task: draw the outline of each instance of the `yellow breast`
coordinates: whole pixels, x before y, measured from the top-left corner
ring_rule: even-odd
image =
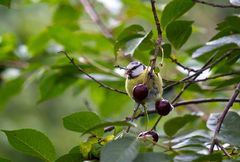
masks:
[[[154,72],[154,76],[152,80],[151,78],[147,83],[146,82],[147,77],[149,70],[146,70],[149,68],[146,68],[146,69],[143,73],[136,77],[131,79],[127,78],[125,83],[125,87],[127,92],[129,96],[133,99],[133,89],[136,85],[141,84],[146,83],[146,85],[147,85],[149,91],[148,96],[145,100],[145,102],[148,102],[148,100],[154,100],[154,101],[158,99],[162,98],[162,91],[163,93],[162,85],[163,85],[161,76],[159,74],[155,74]]]

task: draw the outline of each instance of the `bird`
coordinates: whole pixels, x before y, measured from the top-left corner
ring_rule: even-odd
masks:
[[[155,102],[158,100],[162,99],[163,87],[162,89],[163,83],[163,82],[160,74],[153,71],[151,75],[150,72],[151,67],[147,66],[142,63],[138,61],[132,61],[127,65],[126,70],[126,75],[125,88],[128,95],[129,96],[134,100],[143,104],[150,102]],[[147,94],[135,94],[138,93],[142,93],[146,92],[146,91],[141,89],[141,87],[140,90],[135,89],[138,85],[142,85],[143,89],[145,88],[146,89],[147,88]],[[140,101],[136,98],[140,95],[141,97],[141,95],[146,96],[140,99]]]

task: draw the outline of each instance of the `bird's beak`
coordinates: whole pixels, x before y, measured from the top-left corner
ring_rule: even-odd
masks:
[[[126,69],[126,70],[125,74],[128,75],[132,73],[132,70],[130,69]]]

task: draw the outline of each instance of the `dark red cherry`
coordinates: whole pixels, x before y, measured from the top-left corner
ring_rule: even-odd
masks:
[[[157,133],[155,131],[151,130],[152,131],[141,132],[138,136],[139,140],[140,139],[146,140],[149,139],[154,142],[156,142],[154,143],[158,142],[159,137]]]
[[[155,102],[155,108],[158,113],[159,114],[163,116],[165,116],[169,114],[169,113],[173,108],[173,107],[169,102],[168,100],[162,99]]]
[[[133,89],[133,96],[135,101],[138,102],[142,102],[148,95],[148,89],[146,85],[144,84],[140,84],[136,85]]]

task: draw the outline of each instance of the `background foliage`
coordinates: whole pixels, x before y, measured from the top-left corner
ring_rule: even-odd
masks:
[[[224,8],[216,8],[187,0],[157,1],[156,5],[163,33],[164,64],[160,67],[161,54],[158,59],[158,69],[164,79],[164,98],[172,101],[183,89],[183,94],[174,102],[175,108],[169,115],[161,119],[157,127],[160,140],[155,146],[149,141],[143,143],[136,138],[139,132],[146,130],[146,120],[143,116],[131,123],[122,120],[132,115],[134,103],[128,96],[99,86],[71,64],[64,54],[58,52],[65,49],[69,54],[82,69],[102,83],[125,92],[123,71],[113,65],[125,66],[132,60],[139,60],[148,65],[155,46],[157,34],[150,1],[141,0],[131,1],[126,0],[98,1],[90,1],[107,29],[105,32],[99,29],[99,22],[94,23],[80,1],[74,0],[0,0],[0,127],[2,131],[0,135],[0,161],[42,161],[71,162],[87,160],[109,162],[117,161],[132,162],[156,161],[160,159],[164,161],[239,161],[240,134],[239,113],[239,103],[235,103],[223,122],[218,138],[219,142],[219,150],[215,150],[213,154],[207,154],[219,117],[240,81],[239,61],[240,55],[240,25],[239,8],[230,7]],[[207,102],[203,104],[181,104],[181,101],[203,99],[221,99],[226,102]],[[153,126],[159,114],[151,113],[149,117],[148,130]],[[132,126],[130,133],[120,138],[127,126]],[[104,132],[104,128],[115,125],[115,131]],[[180,83],[181,79],[199,73],[195,79],[190,78]],[[212,2],[221,5],[230,4],[226,0]],[[210,57],[212,59],[208,67],[203,69]],[[225,155],[224,150],[231,154],[231,160]],[[96,135],[90,139],[90,135]]]

